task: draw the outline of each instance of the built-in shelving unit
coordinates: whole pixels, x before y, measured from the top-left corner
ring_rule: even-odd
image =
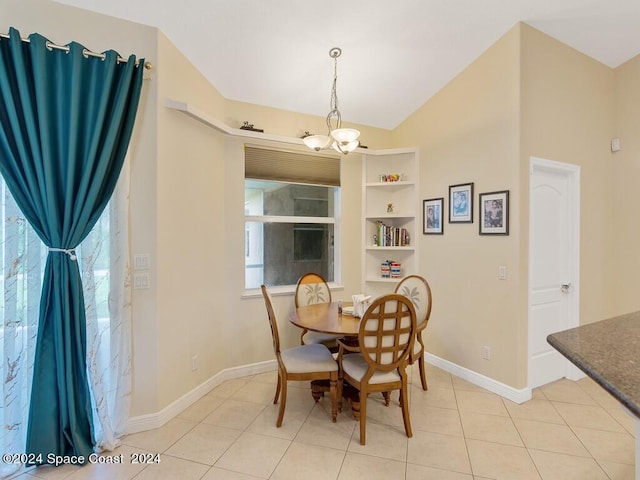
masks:
[[[363,291],[369,294],[378,295],[392,291],[400,278],[416,272],[418,263],[417,240],[419,210],[417,196],[418,168],[418,150],[414,147],[400,149],[380,150],[363,155],[363,237],[362,241],[363,259]],[[381,264],[388,261],[401,263],[399,277],[386,277]]]

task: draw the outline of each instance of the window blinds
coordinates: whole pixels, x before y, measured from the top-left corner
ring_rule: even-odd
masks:
[[[329,186],[340,186],[340,158],[289,151],[283,151],[245,145],[245,178],[250,179],[280,181],[290,183],[298,183]]]

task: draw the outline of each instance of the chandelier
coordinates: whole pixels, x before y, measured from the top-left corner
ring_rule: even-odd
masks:
[[[343,154],[347,154],[359,146],[358,138],[361,133],[355,129],[341,127],[341,115],[338,106],[337,91],[336,87],[337,83],[337,59],[342,53],[340,48],[334,47],[329,52],[330,57],[334,59],[334,75],[330,103],[330,111],[326,118],[328,131],[328,135],[305,135],[303,138],[304,143],[310,148],[316,151],[329,148],[333,148]]]

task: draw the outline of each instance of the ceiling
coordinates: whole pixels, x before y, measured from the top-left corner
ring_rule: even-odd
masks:
[[[394,129],[519,21],[525,22],[610,67],[616,67],[640,53],[640,1],[635,0],[225,0],[57,0],[63,3],[158,27],[210,81],[225,98],[325,117],[328,112],[333,71],[329,50],[336,45],[344,51],[338,61],[337,93],[343,120],[386,129]]]

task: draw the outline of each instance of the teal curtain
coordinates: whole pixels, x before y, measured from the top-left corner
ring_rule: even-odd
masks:
[[[49,48],[47,39],[38,34],[29,35],[29,42],[22,41],[19,32],[11,28],[8,39],[0,37],[0,172],[20,208],[49,251],[44,273],[27,437],[26,452],[43,456],[36,463],[48,463],[48,454],[88,456],[93,450],[93,433],[91,403],[86,366],[86,321],[81,278],[74,249],[88,234],[103,211],[115,187],[131,137],[142,85],[143,60],[137,63],[133,55],[125,62],[118,62],[118,52],[108,51],[103,59],[85,55],[84,47],[77,43],[68,44],[69,52]]]

